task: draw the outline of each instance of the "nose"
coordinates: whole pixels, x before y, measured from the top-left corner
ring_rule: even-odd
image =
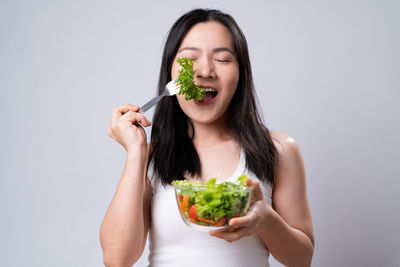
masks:
[[[201,57],[203,58],[199,58],[194,62],[193,66],[194,76],[197,78],[205,78],[203,79],[209,78],[213,78],[215,77],[215,73],[214,66],[212,60],[209,59],[205,57]]]

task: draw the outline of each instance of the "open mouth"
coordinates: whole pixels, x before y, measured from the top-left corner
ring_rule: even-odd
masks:
[[[197,101],[199,102],[197,103],[202,104],[207,104],[211,103],[215,99],[218,94],[218,91],[214,89],[210,88],[201,88],[204,90],[205,94],[205,96]]]

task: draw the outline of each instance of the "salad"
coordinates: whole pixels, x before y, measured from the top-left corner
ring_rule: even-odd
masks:
[[[188,100],[194,99],[197,103],[200,98],[204,97],[205,93],[199,86],[194,83],[193,61],[191,59],[184,57],[176,59],[178,60],[176,61],[180,64],[181,68],[179,71],[179,75],[178,78],[177,83],[180,87],[179,94],[185,94],[185,99]]]
[[[250,193],[252,188],[247,186],[245,182],[247,178],[244,174],[238,178],[236,183],[227,181],[216,184],[216,178],[210,179],[205,185],[198,181],[177,180],[172,182],[175,189],[178,205],[181,214],[184,219],[190,222],[198,225],[207,226],[219,227],[227,225],[231,218],[245,215],[247,211],[249,204]]]

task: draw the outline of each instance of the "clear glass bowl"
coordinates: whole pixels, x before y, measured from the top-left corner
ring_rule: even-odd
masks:
[[[204,185],[189,186],[185,185],[173,185],[177,203],[177,207],[185,224],[197,230],[206,231],[228,228],[228,223],[231,218],[243,216],[247,213],[249,207],[252,187],[245,187],[220,189],[208,188]]]

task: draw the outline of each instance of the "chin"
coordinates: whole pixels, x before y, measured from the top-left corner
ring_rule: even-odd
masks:
[[[219,119],[225,113],[221,110],[225,108],[215,100],[212,104],[206,105],[201,105],[197,104],[192,100],[188,102],[185,102],[186,100],[179,99],[178,102],[182,102],[180,104],[182,110],[188,118],[192,120],[192,122],[202,124],[208,124],[213,123]]]
[[[191,122],[202,124],[208,124],[213,123],[218,120],[221,116],[222,115],[217,113],[210,111],[212,110],[208,110],[206,111],[190,112],[190,113],[186,115],[193,121]]]

